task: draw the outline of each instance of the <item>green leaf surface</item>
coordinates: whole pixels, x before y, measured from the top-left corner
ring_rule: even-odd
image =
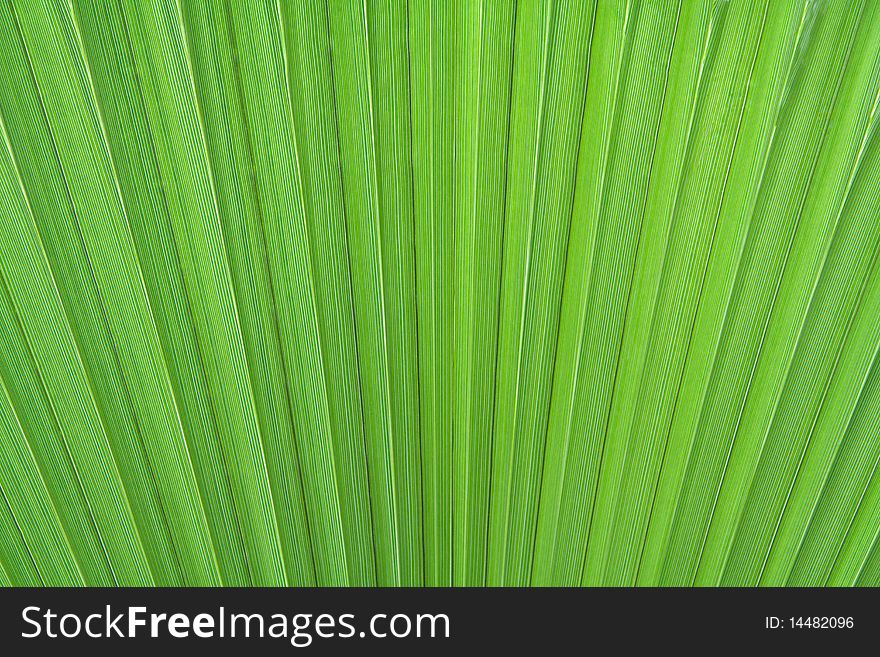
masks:
[[[880,4],[869,0],[497,0],[160,0],[107,2],[5,0],[0,12],[0,586],[154,585],[169,586],[880,585],[880,111]]]

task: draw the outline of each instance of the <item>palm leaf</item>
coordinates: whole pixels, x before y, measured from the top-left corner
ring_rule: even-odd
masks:
[[[869,0],[540,1],[338,0],[87,2],[9,0],[0,10],[0,585],[880,585],[880,202],[880,5]]]

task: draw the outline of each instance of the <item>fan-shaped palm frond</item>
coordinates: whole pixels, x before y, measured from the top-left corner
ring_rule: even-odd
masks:
[[[145,0],[0,1],[0,576],[6,585],[880,585],[880,252],[880,3],[867,0],[473,0]]]

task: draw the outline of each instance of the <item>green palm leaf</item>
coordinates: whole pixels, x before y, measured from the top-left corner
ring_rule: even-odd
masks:
[[[542,1],[341,0],[85,2],[9,0],[0,10],[0,585],[880,585],[880,210],[880,4],[866,0]]]

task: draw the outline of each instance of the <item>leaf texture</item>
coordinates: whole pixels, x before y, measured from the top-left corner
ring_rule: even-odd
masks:
[[[880,5],[870,1],[437,0],[121,0],[114,2],[4,0],[0,5],[0,580],[3,586],[526,586],[531,585],[880,586],[880,162]]]

